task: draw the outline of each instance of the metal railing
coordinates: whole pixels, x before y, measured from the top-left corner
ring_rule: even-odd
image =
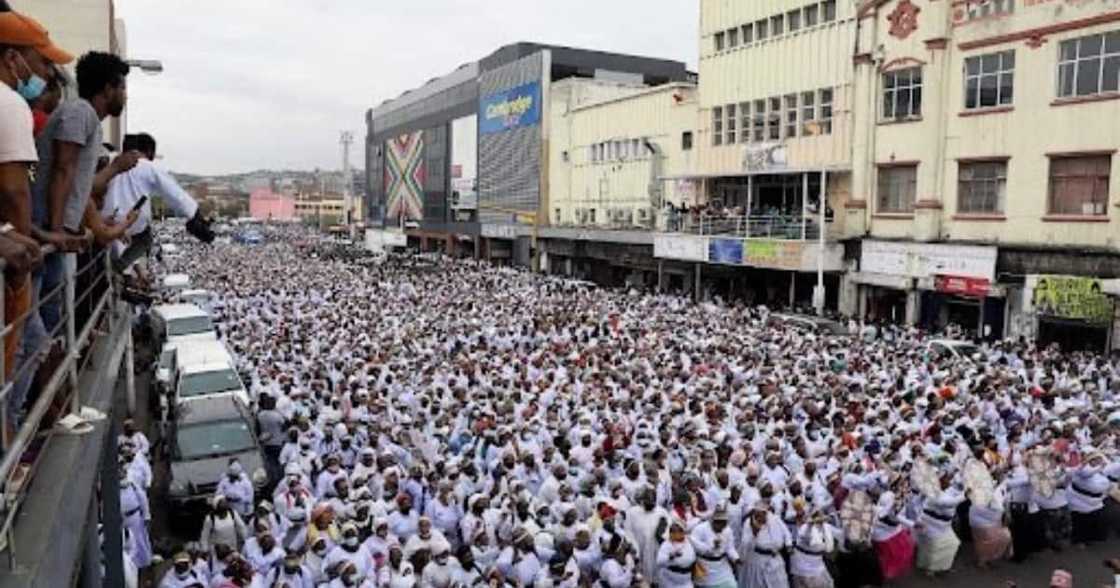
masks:
[[[45,422],[52,409],[65,399],[69,414],[78,414],[81,408],[81,397],[78,386],[78,375],[88,362],[90,353],[83,359],[81,350],[87,347],[97,327],[118,295],[113,286],[110,255],[107,248],[82,256],[86,261],[82,267],[77,267],[78,254],[70,261],[51,247],[43,247],[44,264],[50,255],[62,256],[54,262],[62,265],[62,281],[49,292],[41,292],[28,309],[13,319],[6,317],[0,336],[0,342],[12,336],[18,351],[28,325],[48,302],[61,306],[61,318],[30,353],[25,353],[22,362],[9,371],[4,353],[0,353],[0,462],[0,489],[3,499],[0,509],[0,533],[8,552],[9,566],[15,566],[14,521],[54,433],[54,422]],[[36,379],[42,382],[45,376],[45,383],[38,390],[34,402],[12,437],[11,430],[16,420],[9,410],[10,398],[14,392],[29,393]],[[0,307],[3,307],[8,279],[3,273],[4,262],[0,259]],[[61,356],[56,366],[43,363],[50,360],[57,341],[63,341]],[[31,276],[25,287],[33,288]],[[59,406],[58,418],[66,416]],[[84,287],[81,292],[76,292],[80,281]],[[49,374],[41,373],[46,367],[51,370]],[[61,397],[68,392],[69,398]]]
[[[733,216],[702,214],[696,215],[685,213],[669,221],[669,231],[709,236],[718,236],[742,238],[763,238],[783,240],[817,240],[820,234],[820,224],[817,217],[809,217],[778,215]]]

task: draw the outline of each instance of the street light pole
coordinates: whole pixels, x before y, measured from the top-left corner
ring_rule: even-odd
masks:
[[[825,295],[825,289],[823,277],[823,271],[825,250],[826,214],[826,200],[827,170],[821,170],[821,180],[819,204],[819,220],[818,243],[817,270],[817,285],[814,291],[813,300],[817,316],[822,316],[824,313]]]

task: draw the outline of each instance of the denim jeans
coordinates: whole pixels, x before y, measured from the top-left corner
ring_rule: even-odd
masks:
[[[54,253],[45,257],[40,273],[41,279],[41,285],[38,291],[41,299],[53,293],[55,289],[61,287],[64,281],[66,263],[75,259],[75,254]],[[63,317],[63,303],[65,296],[65,287],[61,292],[53,294],[52,299],[43,301],[40,310],[43,325],[48,334],[53,333],[55,329],[60,323]],[[58,335],[65,335],[59,331]]]
[[[46,351],[43,347],[49,339],[41,315],[37,312],[30,312],[24,324],[19,346],[14,359],[15,370],[11,373],[15,379],[11,392],[7,398],[8,417],[18,424],[22,423],[22,410],[30,388]],[[42,288],[42,269],[31,276],[31,308],[38,304]]]

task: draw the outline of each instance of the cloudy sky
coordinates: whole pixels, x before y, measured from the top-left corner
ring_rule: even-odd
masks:
[[[340,130],[353,130],[357,138],[351,160],[356,166],[363,162],[364,113],[369,107],[488,53],[501,45],[525,40],[684,60],[695,69],[697,50],[698,0],[535,0],[524,2],[481,0],[117,0],[117,13],[127,21],[129,54],[135,58],[161,58],[166,72],[155,77],[136,73],[130,80],[129,127],[156,135],[167,166],[176,171],[211,174],[244,171],[260,168],[339,168],[341,158],[338,143]]]

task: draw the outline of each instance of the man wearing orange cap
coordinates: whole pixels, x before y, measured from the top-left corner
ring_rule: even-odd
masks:
[[[35,20],[15,12],[0,12],[0,223],[0,255],[7,261],[5,287],[5,318],[9,321],[23,314],[30,306],[32,298],[28,272],[41,261],[39,247],[32,239],[30,180],[29,167],[38,161],[33,135],[33,123],[28,101],[37,99],[46,87],[46,80],[53,75],[52,64],[64,64],[74,60],[71,55],[53,45],[43,27]],[[21,337],[22,325],[16,325],[4,340],[5,373],[9,376],[15,366],[15,354]],[[15,390],[8,399],[10,415],[17,416],[23,401],[22,390]]]

